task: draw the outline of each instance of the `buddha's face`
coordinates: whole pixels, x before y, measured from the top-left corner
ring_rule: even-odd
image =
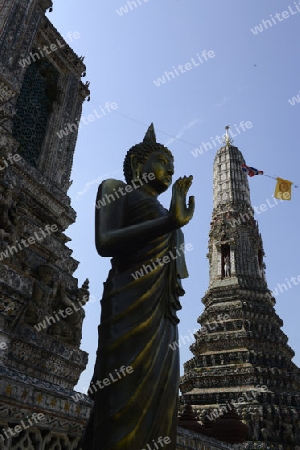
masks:
[[[174,173],[174,167],[172,159],[163,151],[154,151],[148,158],[146,162],[142,165],[141,170],[141,174],[145,173],[148,174],[153,173],[155,177],[153,180],[149,180],[149,186],[156,191],[157,194],[161,194],[168,189],[172,182],[172,177]]]

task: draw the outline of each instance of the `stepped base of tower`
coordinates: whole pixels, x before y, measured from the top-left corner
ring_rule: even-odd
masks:
[[[271,447],[259,447],[258,442],[272,444],[277,448],[293,450],[300,446],[300,370],[291,360],[295,354],[287,343],[287,337],[280,328],[283,323],[274,310],[275,301],[267,290],[254,290],[224,281],[217,287],[210,287],[203,299],[205,310],[198,320],[202,327],[195,335],[196,341],[191,347],[194,357],[184,364],[185,374],[181,379],[180,388],[183,395],[183,401],[188,401],[196,412],[201,423],[211,423],[228,411],[236,411],[249,430],[247,440],[253,444],[248,444],[248,448],[273,448]]]
[[[78,403],[71,397],[77,395],[74,391],[24,374],[16,370],[0,366],[0,450],[21,450],[25,449],[36,450],[56,449],[61,450],[77,450],[79,441],[91,409],[92,402],[86,397]]]
[[[91,409],[91,401],[85,396],[79,403],[73,388],[87,364],[87,353],[74,346],[58,340],[44,332],[40,332],[17,319],[20,315],[23,308],[22,297],[18,297],[16,289],[13,296],[8,286],[2,286],[2,316],[0,320],[0,339],[2,346],[0,357],[0,450],[77,450],[79,441]],[[24,289],[26,278],[18,274],[19,284]],[[16,272],[10,268],[10,280],[14,280]],[[7,273],[2,266],[2,280]]]
[[[194,449],[201,450],[215,450],[219,449],[230,450],[234,448],[230,444],[222,442],[218,440],[192,431],[179,426],[177,429],[177,439],[176,450],[190,450]]]
[[[265,402],[255,390],[252,391],[248,388],[239,392],[232,390],[226,390],[219,389],[217,393],[215,388],[213,393],[207,393],[201,394],[195,389],[184,394],[184,401],[188,401],[196,412],[201,423],[213,422],[224,414],[230,411],[236,411],[240,418],[249,427],[249,434],[244,448],[270,448],[295,450],[300,447],[299,432],[299,417],[300,413],[299,398],[282,393],[275,395],[268,393]],[[260,444],[268,442],[267,447]]]

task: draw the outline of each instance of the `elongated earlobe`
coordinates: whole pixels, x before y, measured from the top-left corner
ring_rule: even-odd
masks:
[[[133,181],[134,181],[140,178],[140,165],[137,161],[137,159],[135,155],[133,154],[130,159],[131,163],[131,169]]]

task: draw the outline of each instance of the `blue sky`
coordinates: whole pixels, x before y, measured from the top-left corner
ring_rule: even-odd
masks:
[[[222,135],[227,124],[231,125],[235,144],[242,152],[247,163],[274,177],[278,176],[300,184],[299,128],[300,108],[299,46],[300,28],[300,3],[287,0],[252,2],[237,0],[163,0],[136,0],[136,7],[125,0],[110,0],[106,2],[65,0],[60,2],[54,0],[54,11],[48,14],[49,18],[64,37],[70,32],[78,32],[81,36],[70,43],[76,54],[85,56],[88,76],[82,80],[90,81],[91,101],[84,103],[83,116],[94,115],[94,121],[80,127],[72,175],[73,183],[68,193],[78,214],[77,221],[66,232],[72,239],[69,245],[80,265],[75,274],[81,284],[87,276],[90,280],[91,303],[87,305],[81,348],[89,353],[89,363],[78,384],[78,390],[83,392],[88,385],[92,374],[97,346],[97,328],[100,316],[99,302],[110,265],[109,258],[99,258],[94,245],[94,205],[98,184],[105,178],[123,179],[122,168],[124,156],[132,145],[141,141],[150,123],[154,122],[158,141],[169,146],[175,157],[175,181],[179,176],[192,174],[195,178],[190,193],[196,197],[196,210],[192,222],[183,228],[186,243],[191,243],[194,249],[186,254],[190,278],[183,281],[186,294],[182,299],[179,332],[182,336],[198,328],[197,319],[204,309],[201,299],[208,287],[208,262],[206,258],[209,228],[212,211],[212,176],[213,160],[218,147],[212,142],[216,135]],[[289,345],[297,352],[293,362],[300,365],[299,321],[300,305],[300,284],[296,286],[289,280],[300,275],[299,253],[299,214],[300,190],[293,187],[292,200],[283,202],[256,215],[262,235],[266,257],[268,288],[272,290],[287,279],[292,287],[276,296],[276,311],[285,323],[283,329],[289,338]],[[275,181],[264,176],[249,179],[252,205],[273,204]],[[188,345],[181,347],[181,367],[192,356]],[[212,147],[195,157],[192,151],[209,141]],[[116,108],[98,118],[106,102],[118,104]],[[161,196],[161,202],[168,208],[170,200],[170,191]],[[240,121],[251,122],[251,126],[242,131]],[[157,87],[158,79],[164,76],[166,82]]]

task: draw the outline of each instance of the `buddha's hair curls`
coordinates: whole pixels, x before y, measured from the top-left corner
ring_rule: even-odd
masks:
[[[152,142],[142,142],[130,148],[127,153],[124,160],[123,166],[123,170],[125,179],[128,184],[132,181],[133,177],[131,166],[131,155],[135,155],[137,162],[143,164],[153,152],[163,152],[170,158],[174,161],[174,157],[168,148],[161,144]]]

